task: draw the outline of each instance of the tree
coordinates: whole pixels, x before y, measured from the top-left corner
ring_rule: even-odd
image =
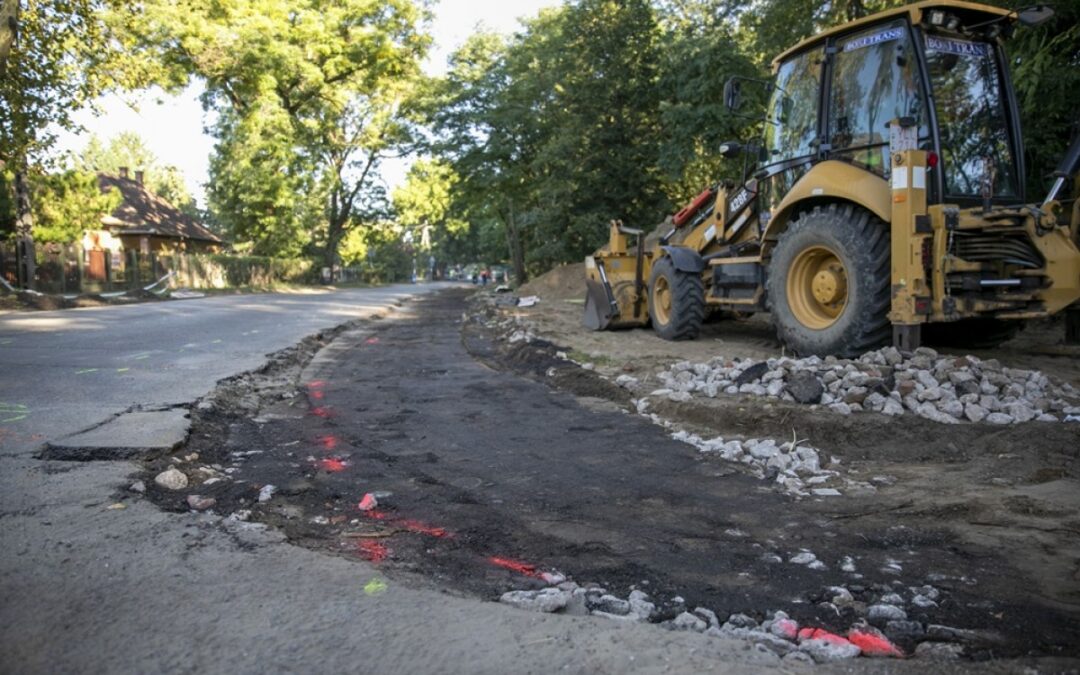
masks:
[[[55,130],[71,128],[73,112],[102,92],[116,86],[132,86],[138,81],[137,68],[141,55],[125,52],[119,48],[105,19],[112,4],[125,5],[119,0],[0,0],[4,3],[0,9],[0,83],[0,163],[12,171],[13,178],[16,236],[25,241],[32,240],[33,220],[31,187],[28,176],[31,165],[55,140]],[[31,260],[22,282],[32,284],[32,264]]]
[[[525,30],[504,44],[495,36],[478,35],[454,55],[450,73],[437,90],[433,124],[437,135],[436,152],[448,161],[460,176],[461,207],[469,213],[469,220],[495,220],[501,223],[518,282],[523,280],[529,267],[538,270],[568,259],[581,258],[604,238],[605,224],[614,217],[641,224],[653,223],[669,206],[657,162],[662,136],[659,120],[658,70],[661,32],[655,14],[645,1],[584,0],[540,13],[525,24]]]
[[[452,215],[451,209],[454,192],[458,183],[458,178],[450,166],[437,160],[422,159],[415,162],[410,168],[405,183],[393,192],[392,201],[398,222],[413,233],[414,241],[420,242],[419,249],[424,254],[433,251],[439,251],[452,256],[454,243],[468,232],[468,223]]]
[[[348,0],[332,3],[315,0],[224,0],[214,3],[149,0],[138,15],[129,45],[154,51],[172,71],[202,78],[206,84],[204,104],[220,115],[213,131],[219,140],[211,193],[221,217],[236,232],[251,232],[262,238],[261,248],[273,250],[303,227],[322,247],[326,264],[333,265],[343,235],[366,217],[380,196],[375,182],[379,160],[406,145],[410,138],[401,105],[417,76],[429,39],[419,30],[427,12],[410,0]],[[298,211],[295,200],[317,192],[323,200],[322,219],[314,225]],[[220,158],[229,156],[253,169],[242,175]]]
[[[34,211],[34,239],[41,242],[70,243],[78,241],[86,230],[101,229],[101,217],[110,213],[123,201],[118,191],[113,189],[103,193],[100,189],[96,175],[92,173],[70,170],[65,172],[40,176],[33,180],[36,196]]]

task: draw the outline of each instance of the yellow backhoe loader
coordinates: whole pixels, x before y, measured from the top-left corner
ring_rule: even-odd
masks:
[[[595,330],[651,324],[659,336],[672,340],[696,338],[707,311],[770,312],[781,342],[798,354],[853,356],[891,341],[902,350],[920,345],[924,326],[938,338],[967,346],[988,346],[1009,338],[1023,321],[1067,311],[1067,336],[1077,340],[1080,293],[1080,200],[1063,198],[1080,165],[1080,138],[1069,147],[1044,200],[1030,203],[1024,195],[1024,156],[1016,97],[1009,78],[1003,43],[1018,27],[1044,22],[1053,12],[1042,5],[1017,11],[952,0],[926,0],[850,22],[799,43],[775,58],[772,81],[764,83],[769,99],[761,144],[724,144],[721,155],[752,158],[743,184],[715,184],[649,236],[614,221],[607,244],[587,258],[586,326]],[[741,107],[744,78],[731,78],[724,86],[725,104],[734,111]]]

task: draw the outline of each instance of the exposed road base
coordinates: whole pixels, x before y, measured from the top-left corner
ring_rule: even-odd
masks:
[[[846,497],[843,507],[826,499],[797,501],[762,482],[739,466],[672,439],[667,430],[627,411],[627,394],[609,382],[556,356],[556,347],[539,341],[506,342],[474,320],[462,329],[463,293],[453,292],[421,300],[406,316],[365,331],[346,333],[299,376],[304,396],[294,396],[301,355],[283,356],[261,373],[227,383],[213,396],[218,403],[195,411],[192,437],[177,456],[192,485],[181,491],[165,491],[146,479],[147,493],[166,510],[187,511],[194,502],[236,521],[253,520],[279,527],[295,544],[376,563],[394,577],[493,600],[507,590],[547,586],[543,573],[563,573],[580,583],[594,582],[623,598],[632,590],[645,590],[657,605],[652,621],[668,621],[687,608],[705,606],[722,617],[741,612],[759,619],[780,608],[801,624],[843,632],[866,618],[879,622],[907,654],[923,641],[956,641],[965,655],[977,659],[1030,655],[1080,656],[1080,621],[1068,595],[1050,601],[1034,592],[1039,582],[987,543],[959,540],[949,528],[950,510],[922,504],[902,523],[873,496]],[[869,608],[894,601],[904,608],[905,624],[889,626]],[[166,458],[149,462],[147,479],[176,463]],[[549,382],[565,386],[578,396],[550,387]]]

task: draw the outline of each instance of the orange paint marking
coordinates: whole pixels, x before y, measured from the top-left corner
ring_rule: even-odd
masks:
[[[526,576],[538,578],[541,576],[537,571],[535,565],[511,559],[496,556],[492,556],[487,559],[489,563],[495,566]]]
[[[364,559],[374,563],[379,563],[384,561],[390,554],[390,549],[380,542],[371,540],[361,540],[357,546],[358,552]]]
[[[326,458],[317,461],[317,463],[322,470],[335,473],[343,471],[348,467],[348,463],[338,458]]]
[[[863,654],[870,656],[883,656],[899,658],[904,658],[905,654],[883,635],[876,631],[871,631],[863,629],[851,629],[848,634],[848,640],[862,650]]]

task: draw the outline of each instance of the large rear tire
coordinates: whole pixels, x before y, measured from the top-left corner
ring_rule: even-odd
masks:
[[[781,236],[770,261],[767,288],[773,322],[780,340],[799,355],[817,355],[856,356],[887,343],[892,333],[888,313],[891,301],[890,239],[888,225],[865,209],[849,204],[832,204],[802,213]]]
[[[686,340],[696,338],[703,323],[705,312],[704,285],[700,274],[677,271],[669,257],[663,257],[653,265],[649,286],[649,313],[655,333],[662,338],[668,340]]]

